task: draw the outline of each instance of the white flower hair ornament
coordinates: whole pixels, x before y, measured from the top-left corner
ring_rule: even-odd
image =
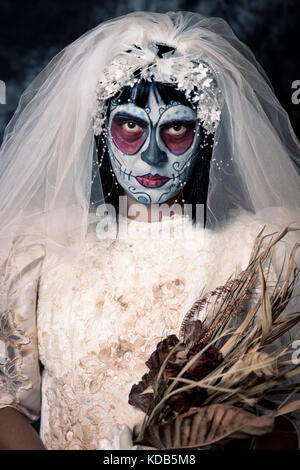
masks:
[[[175,55],[175,48],[158,44],[150,44],[145,50],[137,46],[115,57],[109,66],[104,69],[102,77],[96,86],[96,104],[93,114],[94,122],[93,129],[96,136],[102,133],[106,118],[108,100],[113,97],[126,86],[133,87],[142,80],[155,81],[174,85],[176,89],[184,93],[188,101],[192,104],[203,127],[207,133],[214,134],[219,123],[223,101],[222,94],[214,74],[211,69],[205,62],[200,60],[194,61],[184,57]]]

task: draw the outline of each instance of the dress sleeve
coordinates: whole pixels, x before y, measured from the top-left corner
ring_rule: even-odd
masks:
[[[2,299],[5,290],[5,308],[1,307],[0,318],[0,408],[7,407],[15,407],[32,421],[38,419],[40,412],[40,368],[38,354],[36,311],[39,277],[45,253],[43,245],[23,240],[11,252],[5,263],[1,265],[2,284]]]

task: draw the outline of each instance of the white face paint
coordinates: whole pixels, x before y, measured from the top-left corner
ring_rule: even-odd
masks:
[[[147,106],[143,109],[131,103],[112,106],[108,124],[108,146],[110,159],[113,170],[119,183],[128,194],[139,202],[147,204],[162,203],[168,200],[177,194],[190,177],[197,154],[201,136],[201,130],[194,110],[180,103],[172,103],[166,106],[158,95],[151,89]]]

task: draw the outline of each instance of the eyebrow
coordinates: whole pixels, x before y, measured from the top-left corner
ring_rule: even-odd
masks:
[[[170,120],[168,119],[166,120],[161,123],[162,126],[168,126],[168,127],[178,123],[178,122],[185,123],[189,123],[193,122],[193,123],[197,122],[197,118],[188,118],[180,117],[182,118],[170,119]]]
[[[138,112],[137,114],[132,114],[125,111],[118,111],[113,117],[113,119],[117,118],[121,118],[128,119],[144,123],[148,124],[148,120],[142,117],[138,116]],[[144,113],[146,114],[145,111]]]

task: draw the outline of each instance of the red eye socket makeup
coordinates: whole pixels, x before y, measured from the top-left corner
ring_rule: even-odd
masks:
[[[123,152],[127,154],[135,154],[141,147],[145,141],[147,137],[148,133],[146,125],[140,122],[133,119],[123,118],[117,117],[112,120],[111,129],[111,134],[114,142],[117,147]]]
[[[178,122],[171,125],[165,126],[161,129],[160,134],[163,141],[167,148],[172,152],[178,154],[186,152],[192,144],[195,134],[195,121],[190,121],[188,122]]]

